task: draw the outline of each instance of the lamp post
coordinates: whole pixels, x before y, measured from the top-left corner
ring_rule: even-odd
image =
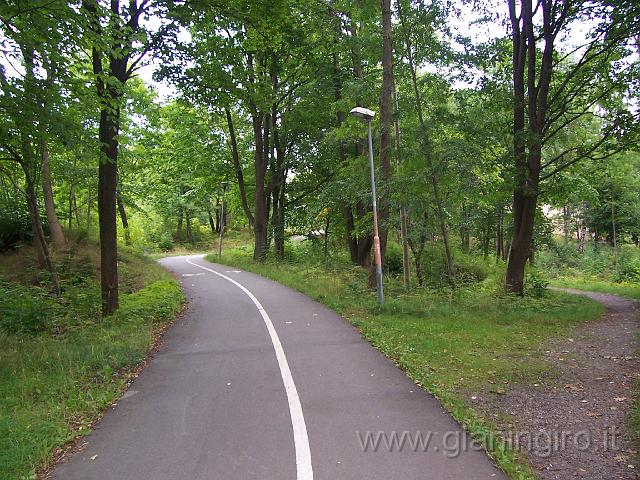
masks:
[[[375,171],[373,155],[372,134],[371,121],[375,115],[374,111],[361,107],[355,107],[349,112],[353,115],[366,121],[368,126],[368,145],[371,180],[372,200],[374,239],[374,259],[376,272],[377,294],[378,304],[384,304],[384,297],[382,279],[382,271],[380,243],[378,229],[377,202],[376,198]]]
[[[222,243],[223,233],[225,221],[225,195],[228,182],[226,181],[221,182],[222,190],[222,195],[221,216],[219,222],[219,227],[218,250],[218,257],[221,258],[222,252]]]

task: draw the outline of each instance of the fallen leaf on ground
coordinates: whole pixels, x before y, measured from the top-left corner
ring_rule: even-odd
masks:
[[[563,387],[567,390],[571,392],[575,392],[582,391],[584,390],[583,386],[578,384],[567,384]]]

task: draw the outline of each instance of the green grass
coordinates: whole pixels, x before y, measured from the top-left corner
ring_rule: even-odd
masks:
[[[155,250],[144,252],[148,258],[157,259],[173,256],[178,256],[187,255],[210,252],[217,252],[218,240],[217,234],[215,237],[208,231],[206,235],[207,240],[191,245],[187,243],[183,243],[175,244],[173,248],[168,250],[153,249]],[[223,250],[236,248],[246,244],[251,241],[250,235],[247,230],[229,230],[224,233],[223,242]]]
[[[636,283],[619,283],[609,282],[601,280],[582,277],[574,278],[558,278],[551,281],[552,285],[560,287],[574,288],[579,290],[592,291],[617,295],[633,299],[640,300],[640,285]]]
[[[99,318],[99,292],[91,259],[96,247],[84,244],[68,257],[57,258],[65,293],[57,299],[48,294],[46,278],[38,280],[38,271],[27,268],[17,278],[10,267],[24,260],[23,254],[0,258],[2,286],[12,297],[12,311],[0,311],[0,362],[0,479],[35,478],[37,471],[49,463],[55,451],[77,437],[88,433],[93,422],[124,392],[134,370],[149,351],[163,325],[174,318],[181,307],[183,296],[176,281],[158,265],[123,249],[119,259],[122,287],[121,306],[115,315],[105,319]],[[7,332],[13,328],[5,317],[17,314],[36,326],[28,331]],[[42,311],[32,305],[49,307],[47,318],[42,319]]]
[[[474,407],[471,396],[496,395],[508,390],[511,385],[533,383],[543,377],[545,382],[553,381],[554,367],[542,360],[540,353],[545,343],[553,337],[561,336],[580,323],[596,319],[604,310],[597,302],[549,291],[543,298],[520,298],[498,294],[497,281],[488,280],[481,284],[455,290],[418,289],[405,294],[397,279],[385,278],[386,302],[380,309],[375,302],[375,294],[366,288],[366,274],[359,269],[336,262],[295,262],[255,264],[251,261],[248,249],[236,249],[223,256],[222,262],[266,276],[298,290],[334,309],[359,328],[363,336],[405,371],[415,381],[437,397],[459,422],[484,444],[499,466],[514,479],[535,478],[520,453],[508,450],[493,433],[503,427]],[[208,256],[211,261],[219,261],[217,256]]]

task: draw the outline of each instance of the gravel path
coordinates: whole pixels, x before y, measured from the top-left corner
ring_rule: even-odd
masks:
[[[557,373],[532,385],[511,388],[507,394],[483,400],[483,407],[493,416],[511,421],[505,436],[508,441],[524,450],[534,468],[544,480],[586,479],[605,480],[638,478],[637,454],[624,419],[632,406],[634,384],[640,377],[640,360],[637,354],[637,336],[638,330],[637,303],[614,295],[563,289],[567,292],[591,298],[603,304],[608,311],[599,320],[575,329],[568,338],[549,344],[541,354],[543,359],[556,367]]]

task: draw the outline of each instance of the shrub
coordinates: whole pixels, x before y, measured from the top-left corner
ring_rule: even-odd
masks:
[[[526,294],[535,298],[541,298],[546,294],[549,283],[547,279],[542,276],[539,272],[534,270],[527,273],[525,284],[525,292]]]
[[[428,244],[422,255],[422,262],[425,279],[425,282],[435,285],[439,285],[447,282],[445,257],[443,252],[439,245]]]
[[[396,243],[388,242],[385,254],[383,269],[384,272],[388,274],[397,275],[402,274],[403,270],[403,256],[402,247]]]
[[[58,318],[54,319],[49,327],[52,332],[56,333],[60,333],[64,331],[69,327],[92,323],[101,316],[101,294],[99,285],[91,279],[83,283],[78,283],[71,285],[65,287],[62,297],[59,300],[64,309],[65,314],[63,318]]]
[[[157,244],[159,249],[166,252],[167,251],[173,250],[174,246],[174,243],[172,237],[170,233],[163,233],[160,237]]]
[[[456,284],[464,285],[468,284],[481,282],[486,279],[495,267],[491,258],[486,258],[458,251],[453,252],[454,268],[454,280]],[[442,285],[448,283],[445,256],[441,246],[433,246],[426,248],[423,257],[423,266],[425,274],[425,280],[432,285]]]
[[[5,283],[0,283],[0,297],[2,297],[2,302],[0,302],[0,329],[9,334],[35,334],[41,331],[45,330],[47,320],[53,317],[56,306],[54,302],[40,289],[36,287],[25,287],[20,285]]]
[[[625,282],[640,283],[640,253],[636,247],[629,246],[625,246],[620,249],[617,272],[613,280],[620,283]]]
[[[468,255],[462,255],[458,254],[455,258],[455,274],[456,282],[465,284],[481,282],[487,278],[490,272],[490,269],[484,259],[482,259]]]
[[[121,321],[129,321],[143,319],[154,321],[164,321],[172,317],[179,309],[182,303],[182,293],[176,281],[174,280],[160,280],[134,293],[124,296],[122,300],[119,308],[114,315],[115,319]]]
[[[56,265],[61,281],[66,285],[81,285],[94,277],[95,273],[95,268],[89,255],[77,256],[72,252],[70,251],[66,256],[62,262]]]
[[[596,248],[592,247],[586,249],[582,256],[580,266],[581,271],[587,276],[602,277],[606,277],[610,274],[613,263],[613,258],[611,249],[605,246],[600,246]]]
[[[32,241],[32,235],[31,224],[29,218],[21,212],[8,212],[4,210],[0,210],[0,251],[6,251],[14,249],[23,243],[28,243]]]

